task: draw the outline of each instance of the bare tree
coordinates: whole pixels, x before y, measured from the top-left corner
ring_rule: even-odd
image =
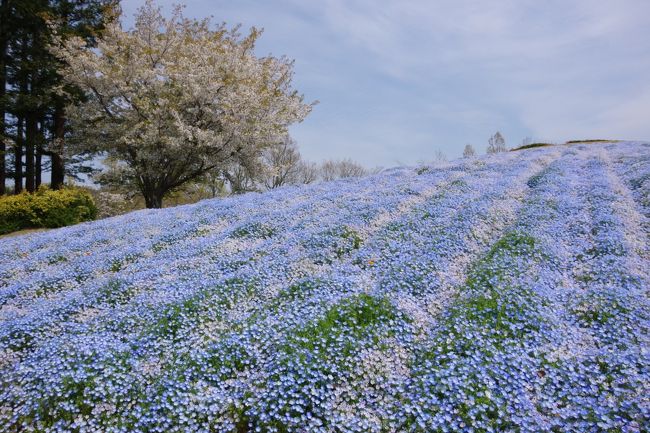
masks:
[[[254,154],[206,178],[202,178],[203,183],[214,184],[213,196],[222,191],[222,187],[226,183],[231,194],[240,194],[248,192],[274,189],[286,185],[310,184],[320,180],[327,181],[343,178],[364,176],[373,173],[351,159],[337,160],[329,160],[319,164],[303,160],[298,149],[296,142],[287,135],[277,143],[249,148],[262,148],[262,154],[258,157]]]
[[[256,184],[254,174],[257,171],[251,167],[247,167],[240,164],[235,164],[230,169],[226,169],[221,172],[229,185],[231,194],[242,194],[248,192],[259,191],[259,190]]]
[[[362,166],[355,162],[349,159],[339,161],[338,167],[339,165],[339,177],[343,178],[352,177],[359,177],[367,175],[367,170]]]
[[[434,161],[437,162],[445,162],[447,161],[447,157],[446,154],[439,149],[435,149],[437,150],[434,153]]]
[[[529,136],[527,136],[523,139],[522,140],[520,146],[526,146],[531,144],[532,142],[532,138]]]
[[[476,156],[476,152],[472,145],[470,144],[466,144],[464,149],[463,152],[463,157],[466,158],[472,158]]]
[[[317,181],[319,177],[319,169],[317,164],[312,162],[304,161],[300,161],[297,168],[296,175],[294,181],[295,184],[308,184],[313,183]]]
[[[287,184],[296,183],[303,183],[298,181],[301,160],[301,156],[296,143],[292,138],[287,135],[282,141],[268,148],[263,155],[263,160],[266,166],[266,172],[261,181],[267,189],[273,189]]]
[[[326,161],[321,165],[320,170],[322,180],[329,181],[341,178],[356,177],[364,176],[368,174],[367,170],[362,166],[350,159],[345,159],[341,160],[330,160]]]
[[[506,150],[505,141],[501,133],[498,130],[488,141],[489,145],[487,151],[488,154],[492,154],[496,153],[505,152]]]
[[[226,181],[223,176],[218,173],[220,172],[210,171],[203,176],[199,183],[207,189],[211,198],[215,198],[220,195],[224,194]]]
[[[322,163],[319,169],[320,178],[324,181],[329,181],[334,180],[338,178],[337,172],[336,161],[330,160]]]

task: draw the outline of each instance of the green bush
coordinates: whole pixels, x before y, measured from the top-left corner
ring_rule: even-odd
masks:
[[[97,215],[97,209],[90,193],[82,189],[76,188],[67,188],[59,190],[51,190],[45,187],[40,187],[36,193],[22,193],[17,195],[0,197],[0,235],[23,229],[32,228],[53,228],[67,226],[95,219]]]
[[[528,149],[533,148],[544,147],[553,146],[553,144],[549,143],[530,143],[532,144],[523,145],[519,147],[511,149],[511,151],[516,151]]]
[[[619,140],[598,139],[584,139],[580,140],[571,140],[566,142],[566,144],[579,144],[598,143],[606,143],[610,142],[615,143],[619,141]]]

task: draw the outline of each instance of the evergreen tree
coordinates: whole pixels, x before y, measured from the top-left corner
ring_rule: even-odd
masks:
[[[25,189],[31,192],[41,183],[42,171],[51,167],[51,185],[54,189],[62,186],[66,169],[64,163],[65,157],[66,119],[64,106],[73,99],[82,94],[69,89],[65,97],[57,89],[63,84],[59,72],[64,66],[50,51],[55,27],[58,35],[64,40],[72,36],[79,36],[92,44],[94,38],[103,27],[105,20],[114,16],[118,0],[1,0],[1,11],[0,46],[2,60],[0,71],[2,90],[0,97],[0,132],[3,138],[0,151],[4,157],[7,142],[13,146],[13,173],[16,194],[22,190],[24,181]],[[4,185],[5,169],[5,158],[0,158],[0,184]]]
[[[7,141],[5,136],[6,132],[5,115],[6,117],[6,102],[5,98],[6,92],[6,68],[8,41],[9,36],[8,32],[9,6],[9,0],[0,0],[0,195],[5,194],[6,172],[6,143]]]

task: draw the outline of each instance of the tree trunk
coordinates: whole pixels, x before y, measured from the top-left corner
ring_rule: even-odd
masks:
[[[23,144],[23,129],[24,121],[22,117],[17,118],[16,137],[14,149],[15,162],[14,173],[14,193],[19,194],[23,189],[23,172],[22,168],[23,166],[22,160],[23,154],[22,150]]]
[[[145,200],[145,204],[146,208],[162,208],[163,196],[164,194],[157,191],[147,191],[143,193],[143,195]]]
[[[64,183],[65,170],[63,156],[65,129],[65,112],[64,105],[62,100],[57,100],[54,115],[54,142],[51,149],[51,189],[60,189]]]
[[[42,182],[42,148],[40,144],[36,147],[35,162],[35,173],[34,178],[35,188],[38,189]]]
[[[25,133],[25,169],[26,167],[25,174],[26,177],[25,182],[25,189],[31,193],[35,191],[35,165],[34,167],[35,148],[37,137],[37,121],[34,113],[27,113]]]
[[[6,131],[5,118],[6,110],[5,106],[6,80],[6,55],[8,43],[8,34],[6,29],[8,16],[7,11],[8,9],[7,0],[2,0],[0,4],[0,196],[6,193],[5,187],[6,175],[6,158],[5,160],[6,148],[5,137]]]
[[[4,123],[5,113],[3,108],[0,108],[0,196],[5,194],[6,192],[5,188],[6,176],[5,156],[6,152],[5,135],[5,121]],[[1,83],[2,88],[4,89],[4,83]],[[4,97],[0,94],[0,98]]]
[[[38,124],[38,128],[36,148],[35,167],[35,186],[37,190],[42,183],[42,174],[43,170],[42,157],[46,153],[43,148],[45,141],[45,121],[44,116],[45,115],[41,114],[41,118]]]
[[[5,131],[4,118],[5,114],[3,110],[0,110],[0,196],[6,194],[5,185],[6,179],[5,156],[6,152],[5,137]]]

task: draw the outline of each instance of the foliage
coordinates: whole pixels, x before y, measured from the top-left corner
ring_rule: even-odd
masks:
[[[224,24],[212,26],[209,20],[196,21],[184,18],[178,6],[170,19],[165,19],[150,0],[138,12],[134,29],[123,31],[118,22],[108,24],[96,48],[90,49],[81,39],[73,38],[53,49],[68,66],[65,71],[65,80],[85,90],[86,102],[70,109],[78,138],[94,152],[104,152],[121,163],[114,165],[112,175],[104,179],[112,184],[116,180],[134,185],[142,194],[148,207],[161,207],[163,197],[173,190],[212,171],[233,164],[251,166],[259,159],[261,150],[285,135],[290,124],[301,121],[310,113],[313,104],[306,104],[291,84],[293,63],[284,57],[255,57],[254,46],[261,32],[254,28],[244,37]]]
[[[566,144],[572,144],[591,143],[614,143],[620,141],[618,140],[597,139],[584,139],[580,140],[571,140],[566,142]]]
[[[43,172],[50,171],[51,187],[57,189],[63,186],[65,174],[74,175],[90,168],[76,155],[72,155],[66,145],[69,130],[66,124],[65,103],[77,100],[81,95],[75,87],[64,84],[60,72],[63,64],[47,49],[53,40],[53,28],[57,28],[58,37],[64,40],[72,36],[80,38],[90,45],[102,30],[104,23],[114,18],[113,12],[117,6],[118,0],[59,0],[55,1],[35,0],[3,0],[0,6],[0,89],[0,134],[2,138],[0,153],[5,150],[5,142],[12,150],[6,149],[13,166],[6,174],[14,177],[15,192],[21,191],[24,183],[27,190],[32,192],[39,186]],[[3,173],[5,157],[0,158],[0,184],[5,185]],[[66,96],[60,92],[62,87],[66,87]]]
[[[397,314],[390,300],[363,293],[343,300],[329,308],[322,317],[300,330],[292,337],[293,343],[302,348],[312,350],[320,345],[325,346],[333,344],[340,339],[342,333],[351,334],[357,340],[363,337],[368,328],[396,318]],[[353,350],[353,345],[345,345],[344,350],[348,353]]]
[[[379,170],[370,171],[350,159],[336,160],[327,160],[319,164],[303,160],[294,140],[287,136],[279,142],[271,145],[262,152],[260,160],[250,162],[246,164],[237,163],[233,164],[227,169],[221,171],[222,177],[233,195],[249,192],[269,190],[288,185],[303,185],[321,181],[332,181],[337,179],[366,176]]]
[[[273,189],[288,184],[302,183],[299,178],[301,165],[301,156],[295,141],[288,136],[276,145],[270,147],[264,152],[263,159],[265,166],[263,184],[268,189]]]
[[[511,151],[515,151],[528,149],[533,148],[544,147],[553,146],[553,144],[549,143],[532,143],[524,145],[511,149]]]
[[[359,177],[367,175],[368,171],[362,166],[350,159],[343,159],[341,160],[329,160],[322,163],[319,169],[320,173],[320,178],[324,181],[331,181],[336,179],[354,177]]]
[[[66,188],[59,190],[52,190],[42,187],[32,194],[24,192],[14,196],[6,196],[0,197],[0,234],[28,228],[53,228],[67,226],[95,219],[97,215],[97,210],[92,197],[87,191],[75,188]]]

